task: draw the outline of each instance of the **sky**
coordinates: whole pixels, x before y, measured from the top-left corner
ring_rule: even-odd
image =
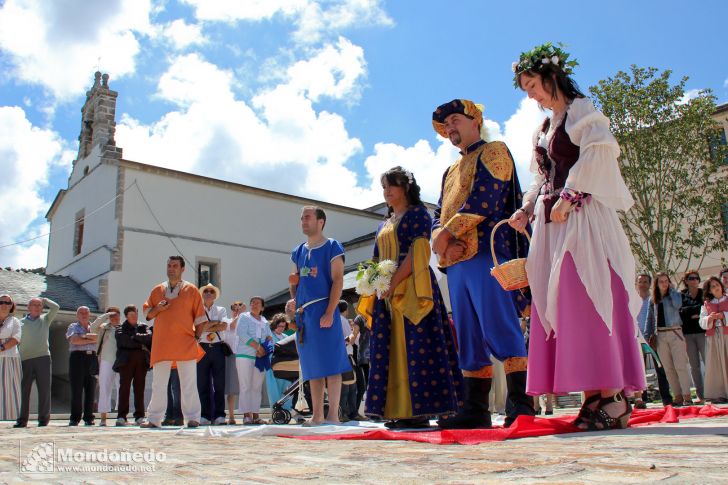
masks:
[[[431,113],[438,105],[458,97],[484,104],[489,137],[506,141],[515,158],[522,186],[530,181],[531,136],[545,114],[513,84],[511,66],[520,53],[546,41],[561,42],[580,64],[573,76],[584,90],[634,64],[672,70],[675,80],[688,75],[688,96],[710,88],[720,104],[728,101],[728,66],[724,33],[728,7],[726,0],[676,1],[671,0],[551,1],[496,2],[489,0],[135,0],[0,0],[0,267],[45,267],[48,240],[45,214],[58,191],[65,188],[77,152],[83,102],[97,69],[110,75],[109,87],[118,92],[116,142],[126,159],[360,208],[382,202],[379,174],[398,164],[414,172],[426,201],[437,202],[443,171],[459,156],[450,142],[436,135],[431,126]]]

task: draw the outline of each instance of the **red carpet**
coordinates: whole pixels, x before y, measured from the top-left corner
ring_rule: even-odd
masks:
[[[474,430],[453,430],[419,431],[408,432],[404,431],[376,430],[364,433],[356,434],[301,436],[285,436],[305,440],[405,440],[437,444],[459,444],[470,445],[486,442],[569,433],[582,432],[571,424],[576,416],[563,416],[555,418],[545,418],[522,416],[509,428],[496,427],[492,429]],[[670,406],[660,409],[634,410],[629,422],[629,426],[641,426],[656,423],[676,423],[683,419],[728,416],[728,408],[707,405],[676,408]]]

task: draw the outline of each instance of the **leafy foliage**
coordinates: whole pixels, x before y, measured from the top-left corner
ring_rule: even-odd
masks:
[[[686,76],[673,85],[670,70],[660,72],[654,67],[644,68],[633,65],[629,74],[622,71],[590,88],[596,104],[611,121],[611,128],[621,147],[620,168],[636,202],[634,207],[622,216],[622,222],[639,266],[652,273],[663,271],[673,275],[701,265],[706,254],[716,251],[725,251],[727,246],[723,228],[721,210],[728,197],[726,146],[719,143],[722,127],[712,118],[716,108],[714,96],[706,89],[690,99],[685,94]]]

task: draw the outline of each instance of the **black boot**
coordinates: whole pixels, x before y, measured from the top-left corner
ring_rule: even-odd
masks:
[[[438,426],[443,429],[468,429],[491,428],[491,418],[489,410],[489,396],[492,380],[491,378],[476,378],[464,377],[465,389],[465,397],[463,407],[458,414],[447,419],[441,419],[437,421]]]
[[[508,428],[516,419],[520,415],[525,415],[534,416],[535,412],[533,404],[533,397],[526,394],[526,371],[516,371],[506,375],[507,387],[508,391],[507,398],[507,415],[503,425]]]

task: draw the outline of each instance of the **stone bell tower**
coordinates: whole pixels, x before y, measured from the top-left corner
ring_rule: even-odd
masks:
[[[79,149],[77,160],[85,159],[91,152],[94,147],[98,145],[102,154],[109,158],[121,158],[121,149],[116,147],[116,143],[114,137],[116,124],[115,119],[116,102],[118,94],[116,91],[110,90],[108,85],[109,75],[97,71],[94,75],[94,83],[92,87],[86,94],[86,100],[81,110],[82,114],[82,121],[81,132],[79,136]]]

